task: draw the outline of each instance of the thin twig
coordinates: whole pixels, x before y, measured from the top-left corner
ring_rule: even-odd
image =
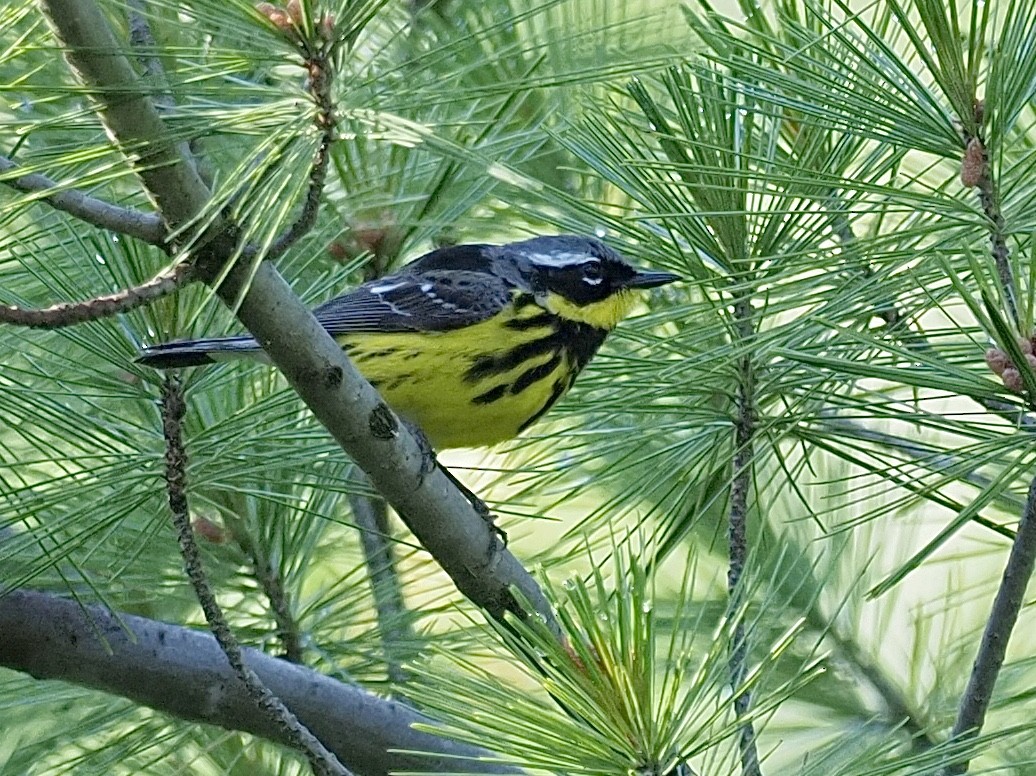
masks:
[[[161,218],[157,215],[117,206],[86,194],[76,189],[62,187],[55,181],[41,174],[31,173],[10,177],[4,174],[19,170],[19,165],[6,157],[0,156],[0,182],[9,187],[29,194],[40,194],[39,199],[54,208],[77,218],[96,227],[120,233],[168,250],[168,231]]]
[[[972,462],[962,456],[956,456],[919,441],[912,441],[903,437],[869,428],[862,424],[840,417],[833,412],[822,411],[818,420],[819,425],[858,440],[865,440],[898,451],[910,459],[917,461],[931,472],[940,473],[951,472],[953,477],[983,490],[993,487],[993,479],[975,470]],[[1009,539],[1013,539],[1015,534],[1001,525],[975,517],[975,522],[994,531]],[[1009,494],[1000,494],[996,501],[1005,509],[1021,508],[1023,501]],[[897,480],[898,484],[906,485],[905,480]]]
[[[409,623],[409,617],[395,565],[392,542],[389,533],[387,505],[382,498],[350,493],[349,500],[354,521],[359,531],[372,589],[388,676],[391,681],[397,683],[405,682],[410,676],[402,667],[400,646],[413,638]],[[357,469],[356,482],[370,486],[370,480],[361,471]]]
[[[169,132],[131,64],[122,53],[126,45],[116,37],[110,24],[94,3],[86,0],[41,0],[41,7],[52,23],[70,63],[99,104],[98,108],[112,137],[116,139],[119,148],[127,155],[166,222],[176,229],[192,226],[210,205],[210,191],[200,177],[186,143]],[[213,218],[207,223],[203,235],[192,235],[197,246],[226,237],[227,223],[223,218]],[[226,259],[219,244],[213,261]]]
[[[182,438],[181,424],[186,408],[180,383],[175,378],[167,377],[162,386],[162,410],[163,430],[166,442],[166,479],[170,507],[187,573],[213,634],[235,672],[256,704],[280,725],[294,747],[305,754],[315,772],[320,776],[350,776],[348,772],[337,759],[262,682],[258,675],[244,660],[241,648],[229,627],[203,571],[200,554],[192,532],[186,493],[186,453]]]
[[[1006,225],[1001,211],[999,194],[996,182],[991,175],[987,152],[983,145],[982,150],[984,164],[977,186],[981,206],[989,222],[989,230],[992,255],[1008,312],[1012,321],[1019,322],[1018,308],[1015,296],[1015,287],[1013,273],[1010,263],[1010,253],[1006,243]]]
[[[823,623],[823,630],[836,646],[838,653],[862,679],[866,681],[885,705],[885,716],[892,723],[898,725],[902,722],[902,727],[910,736],[911,742],[915,751],[927,751],[939,743],[929,731],[929,727],[920,711],[915,709],[881,665],[869,657],[855,640],[842,634],[831,623]]]
[[[259,544],[248,532],[242,523],[232,528],[232,534],[238,545],[248,558],[253,568],[253,573],[268,599],[276,627],[276,631],[284,652],[282,657],[290,662],[299,663],[303,662],[303,648],[299,626],[292,612],[290,600],[281,577]]]
[[[306,44],[302,46],[305,64],[309,75],[309,91],[317,106],[315,123],[322,133],[311,165],[308,188],[300,215],[285,232],[275,238],[266,254],[266,259],[275,259],[280,256],[311,229],[316,222],[330,158],[330,149],[334,139],[336,125],[335,108],[331,92],[334,75],[333,65],[330,55],[333,43],[325,42],[312,51]]]
[[[410,615],[405,603],[389,533],[388,506],[384,499],[378,496],[371,497],[356,493],[349,495],[351,511],[359,532],[374,599],[388,678],[396,684],[408,681],[409,675],[402,667],[403,654],[402,645],[413,640]],[[363,268],[364,281],[374,280],[383,275],[388,264],[397,257],[374,250],[372,260]],[[353,478],[362,489],[374,488],[370,479],[362,469],[356,468]]]
[[[736,694],[733,701],[736,717],[741,720],[739,741],[743,776],[760,776],[760,768],[753,723],[746,718],[751,705],[750,691],[742,688],[747,672],[748,649],[743,614],[744,590],[742,580],[748,554],[747,539],[748,497],[752,482],[753,440],[756,422],[754,372],[751,355],[747,349],[753,334],[751,301],[743,298],[736,301],[734,311],[736,333],[741,347],[746,349],[738,364],[734,450],[728,533],[729,545],[728,591],[730,598],[730,610],[736,619],[729,658],[731,688]]]
[[[831,192],[830,201],[833,208],[831,214],[833,231],[838,238],[844,249],[854,251],[857,240],[857,237],[845,212],[839,205],[839,199],[837,193]],[[890,330],[900,327],[904,320],[897,306],[893,303],[880,306],[876,305],[873,309],[873,313],[881,317]],[[875,273],[869,263],[861,259],[861,273],[865,279],[871,279]]]
[[[181,262],[167,272],[161,273],[143,284],[120,291],[114,294],[96,297],[86,301],[73,303],[69,302],[59,303],[43,309],[24,308],[16,306],[0,305],[0,322],[33,328],[56,329],[124,313],[172,293],[193,280],[192,265]]]
[[[1011,634],[1024,601],[1025,592],[1036,564],[1036,477],[1029,486],[1027,499],[996,597],[986,625],[968,684],[962,697],[952,735],[953,739],[974,737],[981,731],[999,672],[1003,664]],[[947,776],[957,776],[968,771],[968,759],[962,759],[948,766],[944,772]]]

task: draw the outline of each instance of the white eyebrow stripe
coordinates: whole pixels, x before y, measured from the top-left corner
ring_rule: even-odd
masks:
[[[532,263],[543,266],[550,266],[560,268],[579,264],[591,258],[591,254],[584,252],[561,252],[557,253],[532,253],[528,254],[528,258]]]

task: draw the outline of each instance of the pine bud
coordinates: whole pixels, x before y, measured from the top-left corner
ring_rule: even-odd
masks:
[[[1003,383],[1007,389],[1015,393],[1023,393],[1024,389],[1024,385],[1019,371],[1015,367],[1010,367],[1004,371],[1001,377]]]
[[[985,361],[992,372],[997,375],[1002,375],[1011,363],[1006,354],[999,349],[991,348],[986,351],[985,356]]]
[[[335,16],[329,13],[324,13],[321,18],[319,29],[319,33],[324,40],[331,43],[335,38]]]
[[[210,543],[217,544],[221,544],[225,542],[227,538],[225,529],[221,526],[205,518],[198,518],[192,522],[191,526],[195,535]]]
[[[303,20],[303,15],[301,7],[300,0],[288,0],[285,7],[288,15],[293,23],[301,28]]]
[[[968,142],[962,163],[960,177],[962,184],[966,187],[971,188],[979,185],[985,173],[985,149],[981,141],[974,136]]]
[[[263,2],[256,5],[256,10],[270,21],[274,26],[283,31],[289,31],[292,26],[291,21],[285,11],[267,2]]]

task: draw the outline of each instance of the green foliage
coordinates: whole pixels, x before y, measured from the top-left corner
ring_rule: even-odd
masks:
[[[729,680],[727,649],[729,622],[716,622],[716,601],[696,587],[697,564],[689,558],[673,591],[679,595],[660,612],[656,606],[662,598],[637,558],[638,551],[613,549],[610,575],[598,568],[588,581],[569,579],[553,595],[571,642],[562,646],[541,623],[517,621],[494,628],[511,661],[522,668],[519,677],[502,677],[462,656],[444,652],[420,669],[421,682],[409,694],[451,723],[443,729],[452,736],[473,742],[492,741],[502,760],[532,773],[665,774],[696,757],[707,757],[709,773],[736,773],[736,753],[732,747],[736,724],[722,695]],[[792,679],[761,696],[754,714],[764,716],[817,674],[815,665],[807,665],[792,673]],[[766,664],[746,680],[746,687],[763,688],[776,660],[789,648],[797,632],[776,634]],[[540,690],[518,706],[508,701],[524,685],[538,685]]]
[[[748,618],[752,700],[764,773],[907,775],[932,771],[951,750],[944,742],[1034,466],[1030,399],[1007,390],[982,360],[993,344],[1024,365],[1018,339],[1034,322],[1036,11],[1030,2],[879,2],[860,9],[837,0],[742,2],[739,14],[642,2],[623,16],[605,0],[442,2],[414,17],[410,2],[325,2],[346,42],[336,60],[340,127],[319,223],[278,265],[308,302],[396,265],[438,242],[506,240],[532,232],[599,232],[633,259],[684,274],[688,282],[658,292],[614,336],[562,405],[500,458],[453,458],[504,518],[515,552],[546,569],[572,648],[564,651],[533,622],[490,632],[398,525],[391,531],[416,632],[405,646],[420,680],[394,689],[435,716],[434,729],[485,746],[534,773],[666,774],[684,759],[700,774],[739,773],[727,654],[733,614]],[[46,588],[156,619],[199,624],[166,515],[156,375],[131,363],[141,343],[233,330],[233,316],[195,286],[124,316],[53,332],[4,327],[0,345],[0,588]],[[277,376],[259,367],[220,367],[187,375],[190,498],[196,517],[216,527],[204,561],[240,639],[275,652],[283,648],[253,553],[280,579],[309,664],[344,680],[386,687],[382,634],[346,495],[363,492],[350,465]],[[165,0],[146,4],[166,82],[150,83],[176,136],[192,143],[217,195],[202,220],[229,210],[255,245],[269,244],[297,214],[319,138],[303,68],[287,39],[245,0]],[[272,745],[182,722],[95,693],[0,672],[0,769],[6,772],[301,773],[300,760]],[[150,207],[32,1],[16,0],[0,8],[0,154],[64,184],[131,207]],[[35,307],[112,292],[152,277],[176,257],[73,221],[28,194],[0,191],[0,302]],[[724,556],[737,381],[750,363],[758,416],[745,610],[728,612]],[[966,744],[980,768],[1022,774],[1033,759],[1032,660],[1012,651],[984,736]],[[1000,197],[1021,322],[1012,320],[989,252],[989,225],[975,192],[958,181],[967,138],[981,132]],[[124,36],[129,3],[101,3]],[[751,333],[739,332],[735,304],[750,305]]]

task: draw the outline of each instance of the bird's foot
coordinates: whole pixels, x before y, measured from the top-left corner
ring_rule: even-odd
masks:
[[[478,515],[488,524],[494,535],[500,539],[504,549],[508,546],[508,535],[503,529],[496,525],[495,517],[485,502],[462,482],[446,467],[439,462],[435,451],[428,438],[420,427],[408,421],[403,421],[418,444],[422,458],[420,472],[420,479],[422,483],[425,477],[437,468],[457,487]]]

